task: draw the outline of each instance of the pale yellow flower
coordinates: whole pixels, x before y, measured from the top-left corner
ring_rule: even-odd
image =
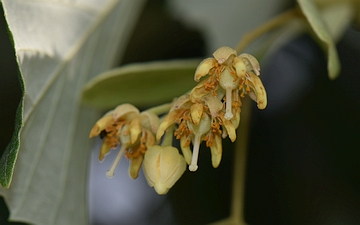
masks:
[[[243,98],[246,93],[255,101],[256,101],[259,109],[264,109],[267,104],[267,98],[265,89],[261,81],[258,76],[260,75],[260,67],[256,58],[249,54],[243,53],[238,56],[235,50],[229,47],[225,46],[220,48],[213,53],[214,58],[207,58],[200,63],[195,73],[194,80],[198,81],[205,76],[209,76],[202,84],[205,90],[214,92],[221,88],[225,91],[225,105],[226,107],[225,118],[229,120],[234,116],[232,110],[234,99],[238,95]]]
[[[177,124],[177,128],[174,134],[177,139],[180,139],[180,145],[186,161],[189,165],[189,171],[196,171],[198,167],[197,162],[201,142],[205,140],[207,147],[211,148],[212,164],[215,168],[219,165],[222,155],[222,138],[229,136],[231,141],[236,141],[236,130],[240,122],[241,104],[241,100],[246,94],[256,101],[259,109],[264,109],[267,104],[267,99],[265,90],[261,81],[258,76],[260,75],[260,67],[258,62],[253,56],[244,53],[238,56],[235,50],[225,46],[218,49],[213,54],[214,58],[208,58],[202,61],[196,70],[194,78],[196,82],[205,77],[190,93],[182,96],[175,102],[172,108],[160,125],[156,137],[159,140],[170,126]],[[190,146],[192,143],[192,151]]]
[[[109,112],[96,122],[90,133],[90,138],[99,135],[104,138],[103,144],[99,156],[99,160],[102,161],[107,153],[112,149],[117,148],[120,144],[120,150],[113,164],[107,173],[107,177],[112,177],[117,166],[122,156],[125,155],[130,161],[129,173],[132,178],[137,178],[146,150],[156,144],[155,134],[159,125],[159,117],[153,113],[146,111],[140,113],[137,108],[130,104],[122,104],[115,108],[114,110]]]
[[[194,103],[191,102],[190,95],[183,95],[177,100],[167,116],[163,120],[159,127],[156,137],[160,139],[168,128],[177,122],[178,126],[174,133],[175,137],[180,140],[180,146],[186,161],[189,165],[189,171],[196,171],[198,167],[197,163],[201,141],[206,141],[206,145],[211,148],[212,158],[212,163],[215,168],[218,166],[221,160],[222,152],[222,136],[224,137],[229,136],[232,141],[235,141],[236,137],[234,124],[230,120],[226,120],[222,111],[223,105],[221,101],[210,93],[204,96],[199,100]],[[192,143],[193,147],[191,152],[190,145]]]

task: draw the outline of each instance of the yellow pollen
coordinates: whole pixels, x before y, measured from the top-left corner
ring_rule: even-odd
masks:
[[[116,122],[113,123],[113,124],[109,126],[105,129],[106,133],[106,135],[104,141],[110,148],[115,148],[118,146],[119,142],[119,127],[121,127],[123,123],[118,121]]]
[[[186,121],[184,118],[180,123],[178,127],[174,133],[174,137],[175,135],[176,139],[180,139],[183,136],[187,136],[191,134],[191,132],[186,123]]]
[[[203,140],[206,141],[206,146],[209,147],[212,145],[213,141],[213,135],[214,134],[210,133],[206,136],[205,136]]]
[[[216,86],[216,81],[209,81],[205,83],[204,86],[205,90],[208,91],[213,90]]]
[[[131,157],[131,153],[129,149],[126,149],[125,154],[128,159],[132,158]]]

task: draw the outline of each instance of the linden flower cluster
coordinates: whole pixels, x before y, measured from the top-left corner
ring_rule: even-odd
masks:
[[[113,164],[106,174],[111,178],[123,154],[130,160],[129,172],[131,177],[136,179],[142,164],[147,183],[156,190],[158,194],[166,194],[184,172],[188,163],[190,171],[196,171],[200,145],[204,141],[211,151],[213,168],[219,167],[222,155],[222,139],[228,137],[233,143],[236,139],[236,130],[240,124],[241,99],[248,95],[256,102],[259,109],[264,109],[268,103],[265,89],[259,77],[260,73],[260,67],[258,61],[251,55],[243,53],[237,56],[237,52],[233,49],[225,46],[220,48],[213,53],[214,58],[208,58],[202,61],[196,70],[194,78],[199,84],[188,93],[180,97],[165,112],[156,112],[151,109],[141,112],[131,104],[122,104],[106,114],[96,122],[90,133],[90,138],[99,135],[104,139],[100,152],[99,161],[103,160],[105,155],[111,150],[120,146],[120,150]],[[182,156],[172,144],[173,135],[180,140]],[[159,115],[168,113],[160,123]]]
[[[158,194],[166,194],[168,191],[182,175],[186,169],[186,164],[184,158],[179,153],[177,149],[171,146],[159,146],[155,138],[155,134],[159,125],[159,118],[156,114],[149,110],[140,113],[138,109],[132,105],[128,104],[121,104],[113,110],[107,113],[95,123],[90,133],[90,138],[99,135],[104,140],[99,155],[99,160],[102,161],[107,153],[112,149],[117,149],[120,145],[120,149],[111,167],[106,174],[109,177],[113,177],[115,170],[123,155],[124,155],[130,160],[129,173],[132,178],[136,179],[142,164],[144,168],[144,173],[150,187],[154,187]]]
[[[149,148],[155,145],[156,142],[154,134],[159,126],[159,119],[157,115],[147,111],[140,113],[138,109],[132,105],[128,104],[122,104],[106,114],[99,120],[95,124],[90,133],[90,138],[99,135],[104,139],[99,156],[99,160],[102,161],[107,153],[112,149],[116,149],[120,144],[121,148],[113,164],[107,174],[108,177],[113,177],[115,169],[120,161],[121,157],[125,154],[130,161],[129,174],[134,179],[138,177],[138,173],[141,167],[145,152]]]
[[[267,98],[264,86],[258,76],[260,75],[260,67],[258,62],[252,55],[244,54],[237,56],[237,52],[233,49],[225,46],[220,48],[213,53],[214,58],[208,58],[202,61],[195,72],[194,80],[198,81],[203,77],[208,76],[195,87],[194,87],[190,93],[182,96],[176,101],[169,113],[159,126],[156,137],[160,139],[166,129],[176,123],[178,127],[174,134],[180,141],[181,148],[186,161],[189,165],[189,171],[195,171],[199,168],[197,164],[200,145],[202,141],[206,141],[206,146],[211,148],[212,164],[214,168],[218,167],[222,156],[222,139],[228,136],[233,143],[236,139],[236,130],[240,123],[241,99],[247,94],[256,102],[259,109],[264,109],[267,104]],[[192,152],[190,148],[191,143],[193,147]]]

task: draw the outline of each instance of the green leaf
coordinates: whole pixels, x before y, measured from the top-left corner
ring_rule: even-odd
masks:
[[[0,187],[0,193],[4,198],[10,210],[10,220],[39,224],[87,224],[86,188],[87,164],[92,143],[88,139],[88,131],[99,116],[97,112],[81,105],[81,88],[89,80],[112,66],[125,46],[143,1],[90,0],[42,1],[3,0],[2,3],[9,29],[12,34],[23,87],[23,97],[17,112],[14,135],[0,161],[0,183],[9,189]]]
[[[321,13],[323,20],[325,23],[327,28],[328,28],[330,35],[336,43],[337,42],[338,42],[345,32],[351,22],[355,16],[355,5],[353,5],[348,1],[342,1],[327,5],[326,5],[321,8]]]
[[[18,155],[18,151],[20,147],[20,135],[22,128],[23,105],[23,100],[21,98],[21,101],[18,107],[15,118],[16,119],[16,123],[14,129],[13,137],[8,145],[5,150],[3,155],[0,160],[0,184],[4,187],[9,188],[11,182],[14,169],[16,160]]]
[[[340,71],[340,63],[336,48],[336,46],[332,36],[331,35],[329,29],[327,28],[322,16],[315,4],[313,0],[298,0],[298,3],[302,11],[311,27],[316,35],[326,48],[328,56],[328,74],[330,79],[335,79],[338,75]]]
[[[163,103],[168,102],[192,89],[196,84],[193,78],[196,68],[201,61],[197,59],[189,60],[176,60],[142,63],[130,64],[105,72],[92,80],[84,86],[83,97],[83,101],[88,104],[104,109],[113,108],[118,105],[127,102],[142,107],[148,107]]]

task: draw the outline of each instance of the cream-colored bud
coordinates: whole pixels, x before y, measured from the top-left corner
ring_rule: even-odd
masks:
[[[185,160],[183,156],[179,154],[178,150],[174,147],[168,146],[163,147],[158,145],[154,145],[154,146],[147,150],[145,154],[143,165],[144,174],[147,181],[150,187],[154,187],[155,191],[160,195],[166,194],[169,190],[177,181],[182,175],[186,169],[186,164]]]

